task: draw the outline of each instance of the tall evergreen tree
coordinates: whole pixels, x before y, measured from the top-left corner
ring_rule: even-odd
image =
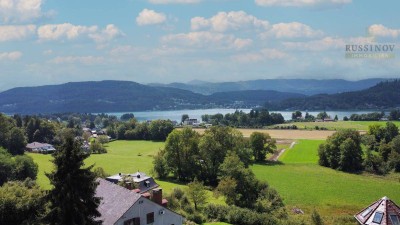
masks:
[[[97,209],[100,202],[99,198],[95,197],[95,191],[97,186],[95,173],[91,172],[93,165],[86,168],[84,168],[84,160],[89,156],[81,151],[79,142],[75,141],[72,136],[66,138],[64,143],[54,155],[53,162],[55,166],[55,170],[51,174],[46,174],[54,188],[49,193],[50,211],[45,218],[45,221],[52,225],[84,225],[101,224],[101,221],[96,221],[96,217],[101,216]]]

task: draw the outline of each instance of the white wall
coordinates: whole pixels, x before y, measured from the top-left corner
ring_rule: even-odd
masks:
[[[140,220],[140,225],[147,225],[147,214],[153,212],[154,212],[154,223],[151,225],[172,225],[170,224],[178,225],[182,225],[183,221],[183,217],[179,215],[143,197],[141,197],[115,224],[118,225],[123,225],[126,220],[137,217],[140,217],[141,221]],[[164,214],[160,215],[160,210],[164,210]]]

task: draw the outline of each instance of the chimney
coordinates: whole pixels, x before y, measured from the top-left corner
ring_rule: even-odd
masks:
[[[153,189],[152,194],[152,201],[160,205],[162,205],[162,189],[160,188],[155,188],[157,189]]]

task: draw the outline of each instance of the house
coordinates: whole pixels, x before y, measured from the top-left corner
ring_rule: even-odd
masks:
[[[383,197],[370,205],[366,208],[361,211],[354,216],[360,225],[400,225],[400,207],[395,203],[387,197]]]
[[[103,221],[104,225],[142,225],[146,224],[159,225],[182,225],[183,221],[183,217],[180,215],[168,209],[161,205],[162,195],[162,191],[159,191],[153,194],[153,201],[144,197],[141,195],[125,188],[103,179],[98,178],[97,181],[99,183],[96,190],[96,197],[100,197],[101,201],[98,207],[98,210],[102,215],[96,219]]]
[[[196,124],[199,124],[197,119],[193,119],[187,118],[183,123],[183,125],[187,125],[192,126]]]
[[[136,189],[136,192],[140,193],[144,193],[156,188],[160,186],[155,182],[153,178],[146,175],[145,173],[141,172],[136,172],[138,173],[130,174],[124,174],[120,173],[106,178],[106,180],[116,184],[120,182],[124,181],[126,185],[126,188],[131,189]],[[132,180],[136,184],[134,185],[132,184]]]
[[[42,153],[46,154],[48,153],[52,153],[57,150],[50,144],[44,143],[34,142],[26,145],[26,151],[31,152],[38,153]]]

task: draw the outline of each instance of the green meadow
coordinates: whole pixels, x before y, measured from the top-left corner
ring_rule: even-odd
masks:
[[[353,215],[374,201],[384,196],[387,196],[396,202],[400,202],[400,174],[392,174],[385,177],[362,174],[350,174],[319,166],[317,163],[318,159],[317,153],[318,145],[324,141],[306,140],[298,140],[296,145],[291,149],[286,151],[280,158],[282,164],[264,165],[255,165],[251,168],[258,178],[266,181],[280,193],[289,209],[296,207],[301,208],[308,215],[315,208],[324,216]]]
[[[346,129],[350,128],[362,131],[366,131],[368,130],[368,126],[374,124],[381,124],[383,127],[386,123],[386,121],[338,121],[336,122],[298,122],[288,123],[271,126],[271,128],[272,128],[276,126],[282,126],[295,125],[300,129],[315,129],[316,126],[320,127],[326,128],[329,130],[335,130]],[[399,127],[400,125],[400,121],[391,121],[394,123]]]

